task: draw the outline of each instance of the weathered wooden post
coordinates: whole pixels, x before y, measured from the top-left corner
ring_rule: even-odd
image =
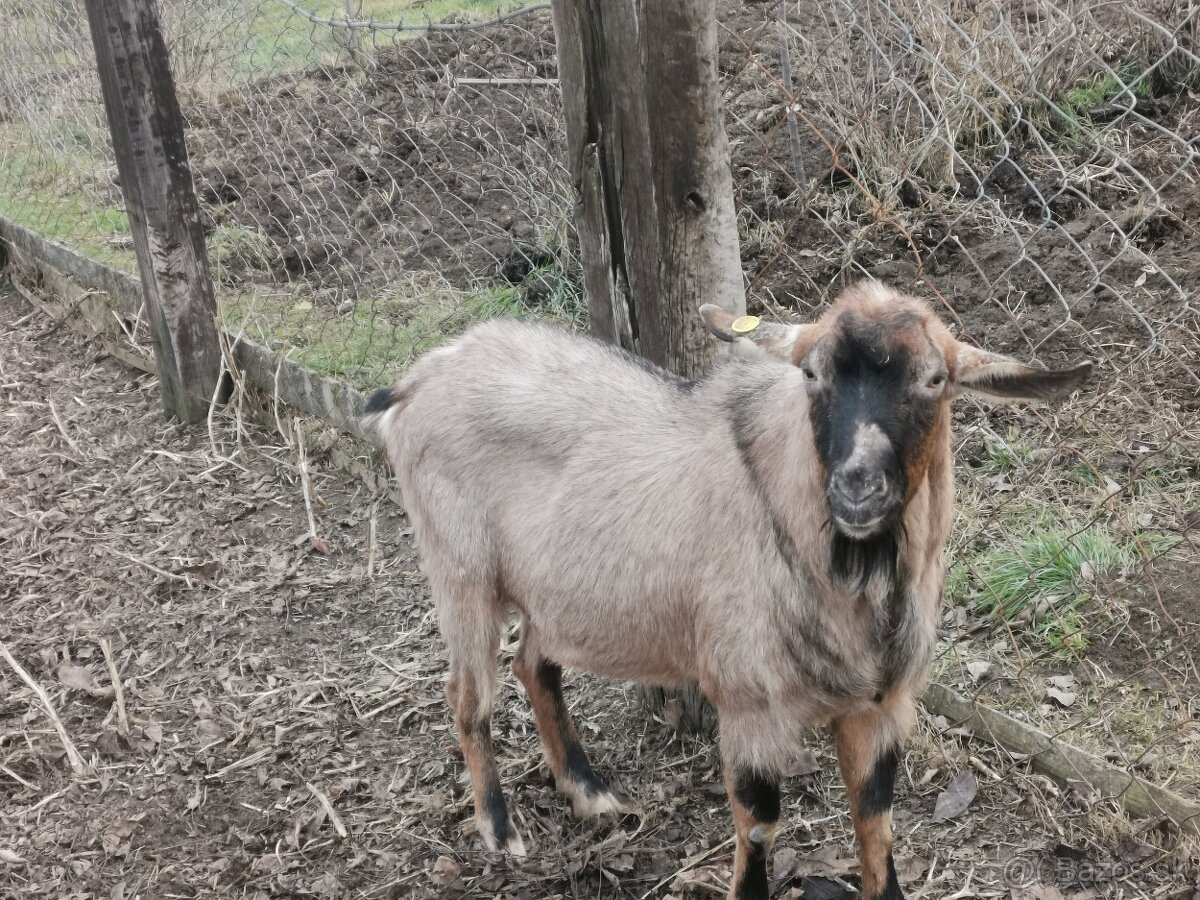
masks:
[[[745,312],[745,300],[728,143],[720,94],[715,0],[553,0],[553,14],[569,144],[570,166],[576,189],[576,212],[592,331],[684,376],[700,374],[709,364],[713,346],[695,312],[701,303],[714,303],[737,313]]]
[[[684,376],[700,375],[709,366],[714,349],[697,315],[698,305],[712,302],[740,315],[746,309],[728,144],[719,87],[716,0],[554,0],[552,5],[576,206],[577,223],[592,331]],[[694,685],[679,691],[643,690],[643,698],[651,708],[661,708],[683,730],[706,730],[714,717]]]
[[[152,332],[165,412],[188,423],[204,420],[222,372],[214,291],[184,139],[183,125],[155,0],[85,0],[104,101],[143,288],[146,311]]]

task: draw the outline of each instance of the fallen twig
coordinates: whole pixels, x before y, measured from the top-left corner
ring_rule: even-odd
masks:
[[[58,318],[54,320],[50,326],[35,336],[35,340],[41,340],[46,338],[54,333],[60,328],[70,319],[71,319],[85,300],[95,295],[97,291],[91,290],[84,290],[79,296],[74,299],[63,313]]]
[[[335,810],[331,802],[327,796],[311,783],[306,782],[305,786],[321,805],[339,837],[344,838],[348,837],[348,831],[340,817]]]
[[[687,860],[684,865],[674,872],[659,881],[651,889],[641,896],[640,900],[644,900],[656,894],[658,890],[686,872],[694,868],[699,864],[734,842],[735,838],[732,837]]]
[[[117,711],[120,733],[125,734],[129,733],[129,724],[125,704],[122,683],[113,657],[111,644],[108,638],[101,638],[99,643],[106,662],[115,696],[115,703]]]
[[[37,790],[37,786],[22,777],[6,765],[0,764],[0,772],[4,773],[25,787],[31,790]]]
[[[970,728],[977,737],[990,741],[1008,752],[1028,756],[1034,768],[1050,776],[1067,781],[1079,781],[1120,803],[1131,815],[1142,817],[1166,815],[1184,831],[1200,836],[1200,805],[1140,778],[1129,771],[1112,765],[1082,750],[1048,735],[1040,730],[989,707],[975,703],[941,684],[932,684],[924,696],[924,705],[933,713]]]
[[[56,730],[74,773],[80,776],[90,774],[90,769],[76,748],[44,689],[37,683],[12,655],[5,644],[0,640],[0,657],[4,658],[17,676],[35,693]]]
[[[189,577],[169,572],[131,555],[115,549],[109,548],[111,553],[143,567],[156,574],[167,579],[182,582],[192,588],[192,583]]]
[[[299,418],[295,418],[293,422],[298,446],[299,468],[308,526],[310,543],[312,547],[322,553],[329,553],[329,545],[317,532],[311,497],[312,489],[311,477],[308,470],[302,423]]]
[[[83,453],[78,445],[68,432],[54,404],[52,399],[48,399],[48,404],[54,421],[60,433],[69,446],[79,457],[83,458]]]

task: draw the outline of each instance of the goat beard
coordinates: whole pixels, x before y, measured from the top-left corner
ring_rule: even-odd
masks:
[[[856,539],[845,536],[835,527],[831,527],[830,569],[835,580],[854,593],[863,594],[872,589],[888,593],[898,584],[901,526],[899,522],[866,539]]]

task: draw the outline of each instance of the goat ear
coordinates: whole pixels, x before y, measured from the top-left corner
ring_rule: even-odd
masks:
[[[788,325],[762,321],[750,316],[738,317],[716,305],[706,304],[698,308],[701,318],[708,330],[718,339],[733,344],[736,351],[749,355],[759,355],[754,349],[785,362],[792,362],[793,349],[802,334],[813,326],[801,325]],[[744,322],[749,328],[741,330]]]
[[[1047,402],[1064,398],[1089,380],[1093,365],[1089,360],[1068,368],[1055,370],[1033,368],[1008,357],[958,343],[958,362],[954,385],[955,393],[967,393],[993,401],[1004,402],[1022,401]]]

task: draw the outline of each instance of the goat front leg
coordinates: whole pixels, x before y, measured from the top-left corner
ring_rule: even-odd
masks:
[[[733,874],[729,894],[730,900],[767,900],[769,893],[767,862],[776,834],[780,812],[780,789],[778,775],[762,772],[733,760],[725,760],[725,781],[734,820],[736,841]]]
[[[848,790],[853,822],[859,845],[863,900],[904,900],[893,861],[892,807],[896,774],[901,757],[901,742],[908,729],[912,713],[911,698],[890,698],[876,709],[838,719],[832,724],[841,772]]]

